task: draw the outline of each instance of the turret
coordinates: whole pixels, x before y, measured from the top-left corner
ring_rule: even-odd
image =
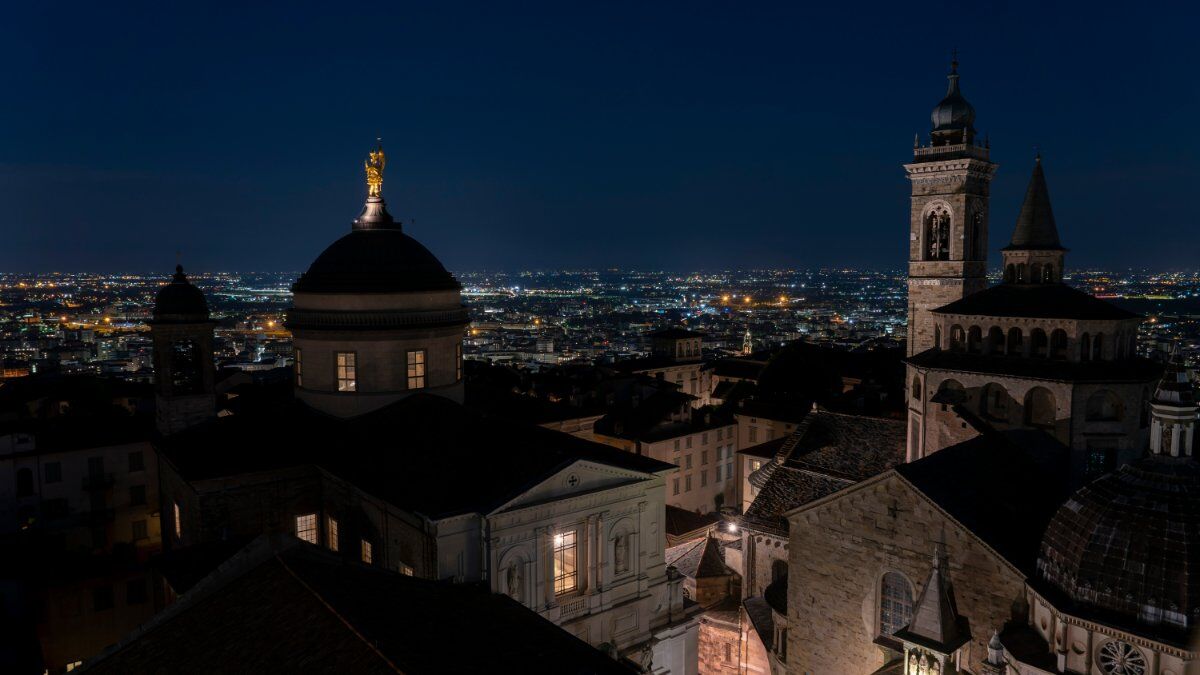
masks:
[[[156,412],[157,428],[162,435],[173,434],[212,418],[215,414],[213,343],[213,321],[203,292],[192,285],[179,265],[170,283],[162,287],[157,294],[150,325],[153,344],[153,360],[155,372]]]

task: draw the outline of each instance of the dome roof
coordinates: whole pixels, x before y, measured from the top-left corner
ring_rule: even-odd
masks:
[[[181,265],[177,265],[176,272],[170,283],[161,287],[157,294],[153,311],[154,320],[159,320],[166,316],[197,316],[207,319],[209,314],[209,310],[206,299],[202,291],[190,283],[185,274]]]
[[[1200,618],[1200,580],[1188,572],[1200,569],[1200,464],[1191,458],[1153,455],[1129,464],[1097,480],[1075,493],[1053,517],[1043,539],[1037,567],[1042,578],[1057,587],[1079,606],[1129,623],[1156,624],[1166,627],[1187,628]]]
[[[450,290],[459,290],[461,286],[428,249],[398,228],[356,229],[336,241],[321,254],[293,285],[293,292],[326,293],[375,293]]]
[[[945,96],[933,110],[931,116],[933,131],[969,129],[973,131],[973,124],[975,117],[974,109],[961,94],[958,83],[957,62],[953,62],[949,77],[948,89]]]

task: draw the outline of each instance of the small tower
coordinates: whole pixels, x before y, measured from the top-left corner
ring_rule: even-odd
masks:
[[[971,640],[971,635],[968,620],[958,613],[952,586],[948,574],[948,561],[940,544],[935,550],[932,570],[914,607],[911,622],[893,635],[903,643],[905,675],[953,675],[959,673],[960,648]]]
[[[1200,408],[1197,403],[1190,373],[1183,363],[1177,348],[1150,403],[1151,413],[1151,426],[1150,449],[1153,456],[1191,457],[1195,441],[1195,427]]]
[[[1006,675],[1006,661],[1004,655],[1004,648],[999,637],[998,632],[994,632],[988,644],[988,657],[983,661],[981,671],[982,675]]]
[[[745,355],[751,355],[753,352],[753,338],[749,326],[747,326],[743,339],[742,352]]]
[[[986,284],[987,239],[990,183],[998,166],[989,160],[990,150],[975,143],[974,109],[963,97],[959,87],[958,62],[953,61],[947,93],[931,114],[932,129],[929,146],[915,146],[913,162],[904,166],[912,185],[910,217],[910,259],[908,279],[908,315],[907,354],[911,356],[936,346],[932,310],[984,289]]]
[[[203,292],[190,283],[181,266],[177,266],[173,280],[158,291],[150,323],[153,346],[153,360],[155,372],[156,418],[158,431],[164,435],[172,434],[210,419],[215,415],[213,344],[213,321]]]
[[[1035,158],[1035,165],[1015,227],[1011,243],[1002,250],[1005,282],[1023,284],[1058,283],[1063,280],[1065,249],[1061,244],[1052,210],[1040,155]]]

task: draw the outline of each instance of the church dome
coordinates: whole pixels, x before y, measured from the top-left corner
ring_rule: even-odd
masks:
[[[1136,461],[1097,480],[1075,493],[1058,511],[1047,528],[1038,562],[1039,574],[1082,608],[1127,621],[1187,628],[1200,618],[1200,581],[1192,586],[1190,571],[1200,569],[1200,465],[1191,458],[1155,455]]]
[[[315,259],[307,271],[293,285],[293,292],[324,293],[380,293],[448,290],[459,290],[461,286],[432,253],[423,245],[397,228],[375,228],[371,229],[356,229],[337,240]]]
[[[157,293],[153,310],[153,319],[161,320],[167,317],[208,317],[209,310],[204,293],[188,281],[181,265],[177,265],[176,272],[171,282],[161,287]]]
[[[931,116],[933,131],[957,130],[966,129],[973,130],[973,124],[975,117],[975,111],[971,105],[962,95],[959,89],[957,69],[957,62],[953,62],[946,95],[932,111]]]

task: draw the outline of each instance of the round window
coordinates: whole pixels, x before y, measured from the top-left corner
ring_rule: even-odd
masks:
[[[1111,641],[1102,645],[1099,656],[1099,664],[1102,672],[1108,675],[1145,675],[1147,668],[1146,658],[1137,648],[1125,642],[1119,641]]]

